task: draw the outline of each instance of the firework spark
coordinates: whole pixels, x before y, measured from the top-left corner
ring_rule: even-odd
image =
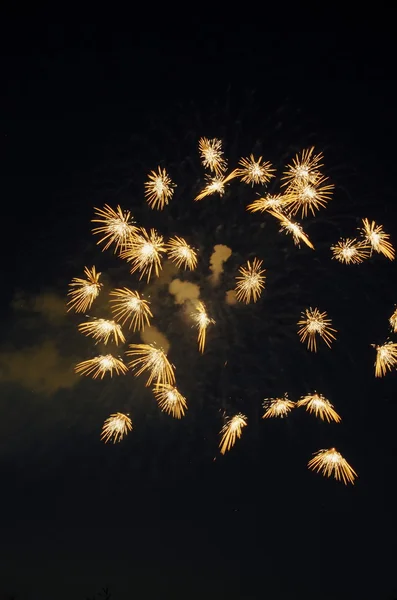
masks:
[[[281,231],[284,231],[288,234],[292,234],[293,238],[295,244],[299,246],[302,240],[306,245],[312,249],[314,249],[314,247],[307,235],[303,231],[302,227],[297,223],[292,221],[287,217],[283,214],[278,211],[269,210],[269,213],[280,221],[281,225]]]
[[[217,193],[221,196],[223,196],[225,192],[225,185],[232,179],[236,177],[238,173],[238,169],[234,169],[230,174],[226,176],[220,175],[213,177],[206,177],[208,182],[203,191],[194,198],[195,201],[199,201],[207,196],[212,194]]]
[[[284,394],[284,397],[280,398],[268,398],[264,400],[263,405],[265,412],[263,415],[263,419],[274,417],[279,417],[283,418],[288,415],[295,406],[295,403],[288,398],[288,394]]]
[[[375,377],[382,377],[386,375],[387,371],[391,371],[395,367],[397,366],[397,343],[387,342],[381,346],[377,345],[371,345],[375,348],[377,353],[375,363]]]
[[[242,168],[237,169],[238,175],[244,183],[251,184],[252,186],[255,184],[266,184],[274,175],[275,170],[272,166],[270,162],[263,162],[261,156],[256,162],[253,154],[251,154],[249,158],[240,158],[239,164]]]
[[[331,247],[333,254],[333,258],[344,264],[357,264],[361,263],[370,256],[369,247],[365,241],[361,242],[355,239],[349,238],[344,239],[340,239],[337,244]]]
[[[301,153],[300,157],[298,153],[292,161],[292,165],[287,165],[285,170],[281,179],[283,181],[282,186],[294,187],[295,185],[316,184],[321,176],[319,170],[323,165],[319,163],[323,157],[322,153],[315,155],[313,155],[315,148],[313,147],[309,149],[304,149]]]
[[[153,344],[129,344],[130,349],[125,353],[129,356],[137,356],[129,364],[129,368],[136,371],[134,375],[138,376],[148,370],[149,376],[146,385],[148,388],[154,381],[156,385],[158,384],[175,384],[174,368],[168,360],[167,356],[163,350],[155,347]]]
[[[101,439],[105,444],[111,440],[115,443],[120,442],[128,432],[133,429],[131,420],[127,415],[118,412],[113,414],[107,419],[105,421],[102,430]]]
[[[254,303],[258,300],[265,285],[265,275],[262,274],[267,270],[261,268],[263,261],[256,258],[255,257],[251,266],[250,261],[247,261],[247,266],[240,267],[239,270],[240,275],[236,277],[237,282],[235,290],[237,300],[241,302],[250,303],[251,299]]]
[[[301,218],[305,217],[309,214],[309,210],[313,215],[321,208],[325,207],[327,203],[330,199],[333,193],[334,185],[332,184],[325,185],[325,182],[329,179],[326,177],[319,177],[315,183],[304,183],[300,182],[289,188],[288,189],[286,204],[290,214],[294,216],[301,210]]]
[[[341,418],[336,412],[332,404],[325,398],[321,394],[313,393],[315,394],[310,394],[303,397],[297,402],[297,407],[304,406],[308,412],[313,413],[322,420],[329,422],[333,421],[337,423],[341,422]]]
[[[343,457],[334,447],[330,449],[326,449],[320,450],[314,454],[314,457],[308,463],[308,468],[317,472],[321,472],[324,476],[331,477],[333,476],[336,480],[341,481],[346,485],[350,483],[354,484],[354,480],[358,475]]]
[[[389,241],[390,235],[384,232],[382,226],[377,224],[373,221],[370,223],[368,219],[362,219],[363,227],[359,230],[367,243],[371,248],[371,250],[382,254],[390,260],[394,260],[395,256],[394,246]]]
[[[117,345],[126,341],[121,329],[121,326],[114,321],[103,319],[95,319],[95,320],[80,324],[78,328],[80,332],[88,336],[92,336],[98,342],[102,342],[106,345],[113,337],[113,342]]]
[[[110,354],[104,355],[97,356],[92,359],[80,362],[76,365],[75,370],[76,373],[87,376],[91,375],[95,379],[99,377],[103,379],[106,373],[110,373],[112,378],[114,370],[116,374],[124,374],[129,370],[123,362],[123,361],[114,357]]]
[[[153,391],[157,402],[161,410],[169,414],[178,419],[184,416],[187,408],[186,398],[177,390],[177,388],[169,384],[156,384]]]
[[[93,302],[97,297],[103,284],[98,282],[101,274],[100,272],[97,273],[94,265],[91,270],[85,266],[84,271],[87,279],[77,278],[73,278],[69,286],[71,288],[67,295],[71,297],[71,299],[67,304],[69,307],[68,312],[73,309],[77,312],[86,312],[91,307]]]
[[[92,220],[93,223],[100,223],[102,226],[96,227],[92,230],[93,234],[104,235],[97,243],[98,245],[106,241],[103,251],[108,249],[114,242],[115,246],[114,252],[123,250],[131,238],[137,230],[131,215],[130,211],[123,211],[118,204],[116,211],[106,204],[103,209],[95,208],[97,218]]]
[[[158,168],[158,172],[152,171],[148,176],[148,180],[145,184],[145,197],[150,208],[154,209],[163,210],[164,208],[169,202],[173,195],[176,185],[172,182],[165,169]]]
[[[316,308],[308,308],[302,315],[302,319],[298,323],[299,328],[298,333],[301,342],[303,343],[307,340],[308,350],[316,352],[317,350],[317,338],[316,340],[317,333],[324,341],[328,347],[331,347],[331,343],[337,338],[332,334],[337,332],[337,330],[331,327],[331,320],[327,318],[327,312],[321,312]]]
[[[202,163],[205,168],[209,168],[211,172],[213,172],[220,177],[227,167],[227,161],[223,158],[222,143],[218,138],[208,139],[204,137],[199,140],[199,150]]]
[[[197,304],[195,312],[191,314],[191,318],[192,317],[198,329],[198,342],[199,350],[202,354],[204,351],[206,339],[206,331],[207,327],[211,324],[215,324],[214,320],[208,317],[205,306],[200,300]]]
[[[145,326],[146,325],[150,326],[150,318],[153,317],[149,306],[149,302],[140,297],[138,292],[132,291],[127,288],[119,288],[110,292],[110,296],[115,297],[109,301],[113,304],[112,311],[116,320],[122,321],[122,326],[130,319],[129,329],[133,328],[133,331],[143,331]]]
[[[255,200],[250,204],[246,208],[247,211],[252,213],[259,212],[264,212],[270,210],[280,212],[282,211],[285,203],[285,197],[279,194],[277,195],[272,195],[268,194],[264,197],[262,197]]]
[[[166,250],[165,246],[163,242],[163,237],[157,233],[155,229],[150,229],[149,233],[143,228],[139,228],[139,232],[130,240],[126,248],[120,253],[120,257],[126,260],[132,264],[131,274],[139,270],[141,274],[139,279],[142,279],[146,274],[149,283],[153,268],[157,277],[162,267],[161,262],[162,255]]]
[[[227,420],[227,421],[220,431],[221,437],[220,443],[219,445],[220,451],[223,455],[233,447],[237,439],[241,438],[242,432],[242,428],[247,425],[247,417],[241,413],[239,413]]]
[[[170,239],[166,246],[168,258],[176,264],[178,268],[184,267],[186,269],[194,270],[197,265],[197,255],[195,251],[188,245],[184,239],[176,236]]]
[[[389,319],[389,321],[390,325],[393,332],[396,333],[397,333],[397,307]]]

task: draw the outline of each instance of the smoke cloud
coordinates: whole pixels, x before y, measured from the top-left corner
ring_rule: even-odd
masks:
[[[168,340],[163,333],[161,333],[155,326],[145,327],[145,329],[140,332],[140,336],[143,343],[148,344],[153,344],[162,349],[166,353],[168,352],[170,345]]]
[[[200,290],[199,286],[193,283],[181,281],[180,279],[174,279],[169,286],[169,293],[175,297],[175,303],[181,305],[188,301],[195,302],[200,296]]]
[[[209,278],[211,282],[215,287],[219,282],[220,276],[223,271],[223,266],[224,262],[228,260],[232,253],[232,249],[225,245],[219,244],[214,246],[214,251],[211,256],[210,261],[210,269],[212,272]]]

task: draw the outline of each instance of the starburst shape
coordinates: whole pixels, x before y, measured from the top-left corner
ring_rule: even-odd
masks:
[[[350,483],[354,484],[354,480],[358,475],[354,470],[338,451],[334,448],[329,449],[322,449],[315,453],[313,458],[308,462],[308,468],[317,472],[321,472],[324,476],[329,477],[333,476],[336,480],[341,481],[346,485]]]
[[[174,193],[174,189],[176,186],[168,175],[165,169],[158,167],[158,171],[152,171],[148,176],[148,180],[145,184],[145,196],[148,204],[151,209],[163,210],[166,205],[168,205]]]
[[[140,281],[146,274],[149,283],[153,269],[157,277],[162,267],[161,263],[162,255],[166,250],[162,236],[152,229],[148,232],[143,228],[139,228],[138,233],[132,238],[124,251],[120,253],[120,257],[128,262],[132,264],[131,273],[138,271],[140,272]]]
[[[295,406],[295,403],[288,398],[287,392],[284,397],[276,398],[268,398],[264,400],[263,405],[265,412],[262,417],[264,419],[268,418],[277,417],[283,418],[288,415]]]
[[[203,166],[213,172],[219,177],[227,169],[227,161],[223,158],[222,143],[218,138],[209,139],[203,136],[199,141],[199,150],[201,159]]]
[[[146,386],[150,386],[153,382],[157,385],[162,383],[171,385],[175,383],[174,367],[169,361],[165,352],[161,349],[156,347],[152,344],[130,344],[129,349],[126,353],[127,356],[132,356],[136,357],[129,363],[129,367],[134,371],[136,376],[138,376],[147,371],[149,375]]]
[[[315,183],[303,182],[298,182],[288,188],[288,190],[286,202],[287,208],[292,216],[295,216],[300,210],[302,218],[308,216],[309,212],[314,216],[319,209],[325,207],[327,203],[331,198],[333,192],[334,186],[333,184],[326,184],[328,177],[319,177]]]
[[[121,441],[133,428],[131,418],[130,420],[129,416],[118,412],[113,414],[109,418],[105,420],[102,430],[101,439],[104,443],[107,443],[112,440],[114,444]]]
[[[96,271],[95,265],[90,269],[87,267],[84,268],[86,279],[80,278],[73,278],[71,283],[69,285],[70,290],[69,290],[68,295],[71,299],[67,304],[69,307],[68,312],[73,309],[77,312],[86,312],[91,307],[93,302],[97,297],[103,284],[99,282],[99,280],[101,273]]]
[[[124,249],[137,230],[130,211],[123,211],[118,204],[115,210],[105,203],[104,208],[95,208],[95,216],[98,217],[91,222],[102,224],[98,227],[93,228],[92,232],[96,235],[102,235],[101,239],[97,243],[98,245],[105,242],[103,251],[107,250],[113,243],[115,247],[114,250],[115,253]]]
[[[75,368],[75,373],[88,376],[92,375],[94,379],[100,377],[102,380],[108,372],[112,378],[114,371],[117,375],[124,374],[129,370],[122,360],[116,358],[110,354],[106,355],[100,355],[88,360],[78,363]]]
[[[203,302],[199,301],[197,303],[195,312],[191,313],[191,316],[195,323],[198,330],[198,342],[199,350],[202,354],[204,351],[206,339],[206,330],[210,324],[215,324],[215,321],[209,317],[206,311],[206,308]]]
[[[223,196],[225,192],[225,187],[227,183],[237,176],[238,169],[236,169],[230,173],[226,176],[220,175],[213,177],[206,177],[207,183],[205,187],[194,199],[195,201],[199,201],[209,195],[217,193],[221,196]]]
[[[390,260],[394,260],[395,256],[394,246],[389,241],[390,235],[384,232],[382,225],[377,225],[373,220],[370,224],[369,220],[366,218],[362,219],[363,227],[359,230],[364,239],[373,251],[380,253]]]
[[[256,302],[259,298],[265,286],[265,274],[266,270],[261,268],[263,261],[256,258],[254,258],[253,262],[247,261],[247,266],[243,266],[238,269],[240,274],[236,278],[237,283],[235,290],[237,300],[241,302],[250,303],[251,301]]]
[[[252,153],[249,158],[242,158],[238,161],[241,168],[237,169],[238,175],[243,183],[254,185],[258,183],[263,185],[269,182],[271,178],[275,177],[275,171],[270,162],[263,161],[261,156],[256,162],[254,155]]]
[[[360,242],[357,239],[348,238],[344,239],[340,239],[337,244],[330,247],[333,254],[332,258],[337,260],[342,263],[347,264],[359,264],[361,263],[370,256],[369,247],[365,241]]]
[[[280,194],[274,195],[267,194],[265,197],[261,197],[255,200],[250,204],[246,208],[247,211],[253,213],[258,212],[273,211],[282,212],[285,204],[285,196]]]
[[[313,413],[317,417],[324,421],[330,422],[333,421],[337,423],[341,422],[341,418],[335,410],[333,406],[324,396],[320,394],[314,393],[302,397],[297,403],[297,407],[304,406],[309,413]]]
[[[184,239],[176,236],[171,238],[166,245],[166,249],[167,253],[169,259],[176,264],[178,268],[184,267],[186,269],[194,270],[197,265],[197,254],[195,250],[190,247]]]
[[[102,342],[106,345],[109,341],[113,341],[117,345],[126,341],[122,331],[121,326],[114,321],[100,318],[85,323],[79,324],[78,328],[80,332],[88,336],[92,336],[98,342]]]
[[[247,425],[247,417],[241,413],[239,413],[234,416],[228,419],[222,428],[220,432],[221,436],[220,444],[219,445],[220,451],[223,455],[233,447],[237,439],[241,437],[242,433],[242,429]]]
[[[185,415],[187,408],[186,398],[179,392],[177,388],[169,384],[157,384],[154,388],[153,392],[161,410],[171,415],[175,418],[179,419]]]
[[[396,333],[397,333],[397,308],[395,308],[395,309],[389,320],[390,326],[393,332]]]
[[[287,165],[285,170],[281,179],[283,181],[282,186],[293,187],[297,185],[303,185],[307,184],[311,185],[316,184],[321,176],[319,169],[323,166],[320,162],[323,158],[323,153],[314,154],[315,147],[303,150],[300,154],[298,153],[292,161],[292,165]]]
[[[146,325],[150,326],[150,319],[153,315],[150,309],[149,302],[140,297],[139,293],[126,288],[119,288],[110,292],[110,296],[114,297],[110,301],[112,305],[111,309],[116,320],[121,321],[123,326],[129,320],[129,329],[133,328],[133,331],[143,331]]]
[[[387,371],[391,371],[393,368],[397,367],[397,344],[390,341],[382,345],[371,345],[376,349],[375,372],[375,377],[382,377],[386,375]]]
[[[331,327],[331,320],[327,318],[327,312],[321,312],[316,308],[312,309],[311,307],[302,313],[302,319],[298,323],[298,334],[302,343],[307,342],[307,346],[310,351],[317,352],[317,336],[320,336],[329,347],[331,347],[331,343],[337,338],[332,334],[337,332],[337,330]]]
[[[283,231],[287,234],[291,234],[293,238],[295,244],[299,246],[302,240],[306,245],[312,249],[314,249],[314,247],[307,235],[304,232],[300,224],[296,222],[294,222],[285,215],[278,211],[269,210],[268,212],[273,216],[279,220],[281,224],[281,231]]]

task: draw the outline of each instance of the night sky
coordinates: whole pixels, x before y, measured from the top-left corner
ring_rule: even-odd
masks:
[[[383,225],[397,247],[395,180],[396,101],[394,43],[379,34],[346,36],[330,32],[304,32],[290,36],[245,25],[234,29],[208,25],[177,31],[112,29],[97,25],[68,26],[5,20],[1,38],[1,185],[3,242],[0,359],[0,457],[2,500],[0,599],[37,600],[91,598],[107,585],[114,599],[240,598],[245,599],[394,599],[397,595],[395,540],[396,372],[374,379],[374,345],[393,338],[388,321],[397,303],[396,264],[379,255],[358,266],[344,266],[331,259],[330,246],[341,237],[353,237],[364,216]],[[77,331],[80,316],[65,312],[68,283],[93,264],[103,273],[106,293],[113,287],[133,286],[152,295],[155,325],[167,339],[178,382],[190,405],[186,417],[179,422],[160,412],[143,379],[126,376],[94,381],[74,375],[74,364],[98,353],[93,343]],[[269,216],[244,211],[260,190],[233,181],[224,197],[211,196],[196,204],[192,199],[205,182],[196,144],[201,136],[222,138],[231,168],[251,152],[272,162],[279,174],[299,150],[313,146],[324,154],[325,171],[336,188],[328,207],[302,223],[317,250],[296,247]],[[200,267],[190,275],[176,273],[167,263],[160,278],[145,285],[111,252],[102,253],[91,233],[94,207],[106,204],[130,209],[139,224],[188,238],[199,249]],[[288,393],[293,400],[315,389],[329,398],[343,418],[341,425],[323,423],[299,408],[284,420],[261,420],[263,399]],[[167,287],[176,276],[196,284],[216,323],[208,332],[206,353],[198,355],[194,331]],[[229,306],[224,300],[239,266],[256,255],[263,259],[267,274],[266,290],[256,306]],[[339,333],[331,351],[323,344],[316,355],[308,352],[296,335],[296,323],[308,305],[327,311]],[[355,485],[349,487],[311,472],[305,466],[314,451],[336,446],[360,475]],[[173,200],[164,212],[150,211],[144,200],[144,180],[157,165],[166,167],[177,186]],[[99,438],[103,421],[114,411],[130,412],[135,428],[119,445],[104,445]],[[223,413],[248,415],[248,424],[236,446],[223,458],[217,449]],[[233,249],[216,286],[210,285],[209,261],[215,244],[224,244]],[[106,317],[106,294],[88,314]]]

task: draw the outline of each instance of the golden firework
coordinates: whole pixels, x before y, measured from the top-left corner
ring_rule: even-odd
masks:
[[[327,203],[330,199],[333,193],[334,185],[332,184],[325,185],[325,182],[329,179],[326,177],[319,177],[315,183],[303,182],[301,181],[296,183],[288,188],[286,203],[288,209],[291,215],[295,215],[301,210],[301,218],[305,217],[309,214],[309,210],[313,215],[321,208],[325,207]]]
[[[178,419],[184,416],[187,409],[186,399],[177,389],[177,388],[169,384],[156,384],[153,391],[157,402],[161,410],[169,414]]]
[[[372,345],[376,350],[377,353],[375,363],[375,377],[381,377],[386,375],[387,371],[391,371],[395,367],[397,366],[397,343],[387,342],[381,346],[377,345]]]
[[[301,157],[298,152],[292,161],[292,165],[287,165],[285,170],[281,179],[285,183],[281,183],[283,187],[287,186],[289,187],[297,185],[316,184],[321,176],[319,170],[323,165],[319,162],[324,158],[322,153],[316,155],[314,154],[315,147],[301,151]]]
[[[259,212],[264,212],[270,210],[281,212],[283,209],[285,202],[285,196],[279,194],[273,195],[268,194],[264,197],[262,197],[255,200],[250,204],[246,208],[247,211],[252,213]]]
[[[117,344],[125,342],[125,338],[122,332],[120,325],[114,321],[103,319],[95,319],[95,320],[80,324],[78,328],[80,332],[88,336],[92,336],[98,342],[102,342],[106,345],[113,337],[113,342]]]
[[[133,429],[131,420],[128,415],[118,412],[113,414],[107,419],[105,421],[102,430],[101,439],[105,444],[111,440],[115,443],[119,442]]]
[[[138,292],[132,291],[127,288],[119,288],[110,292],[110,296],[115,297],[109,301],[113,303],[112,310],[116,320],[122,321],[122,326],[130,319],[129,330],[132,326],[133,331],[143,331],[145,326],[146,325],[150,326],[149,318],[153,317],[153,316],[149,307],[149,302],[140,297]]]
[[[397,308],[396,308],[390,318],[389,321],[391,328],[394,333],[397,333]]]
[[[278,417],[283,418],[288,415],[295,406],[295,403],[288,398],[287,392],[282,398],[269,398],[265,399],[263,403],[263,407],[265,411],[262,418],[264,419],[274,417]]]
[[[315,394],[310,394],[303,397],[297,402],[297,407],[304,406],[306,407],[306,411],[313,413],[322,420],[329,422],[333,421],[337,423],[341,422],[341,418],[335,410],[333,406],[324,396],[320,394],[314,393]]]
[[[240,267],[239,270],[240,275],[236,277],[237,282],[235,290],[237,300],[247,304],[251,301],[256,302],[260,297],[262,290],[265,286],[265,277],[263,274],[266,270],[261,268],[263,261],[256,258],[255,257],[251,266],[250,261],[247,261],[247,266]]]
[[[236,177],[238,173],[238,169],[234,169],[230,174],[226,176],[220,175],[213,177],[206,177],[207,181],[208,182],[203,191],[194,198],[195,201],[199,201],[207,196],[212,194],[217,193],[221,196],[223,196],[225,192],[225,185],[232,179]]]
[[[147,274],[147,282],[149,282],[153,269],[157,277],[162,267],[161,262],[162,255],[166,250],[163,240],[163,236],[159,235],[154,228],[148,232],[143,228],[139,228],[139,230],[129,242],[126,248],[120,253],[120,257],[124,259],[132,264],[131,273],[140,271],[140,280]]]
[[[148,180],[145,184],[145,197],[150,208],[161,210],[168,204],[173,195],[176,185],[172,182],[165,169],[158,168],[158,172],[152,171],[148,176]]]
[[[249,158],[240,158],[239,164],[242,168],[237,169],[238,175],[244,183],[250,184],[253,186],[255,184],[266,184],[274,175],[275,171],[270,162],[264,162],[260,156],[256,162],[254,156],[252,153]]]
[[[104,355],[97,356],[92,359],[80,362],[76,365],[75,370],[76,373],[87,376],[91,375],[95,379],[99,377],[103,379],[106,373],[110,373],[112,378],[114,370],[116,374],[125,374],[128,370],[127,366],[123,362],[123,361],[114,357],[110,354]]]
[[[97,243],[98,245],[106,241],[103,251],[107,249],[114,243],[115,247],[114,251],[116,252],[125,248],[130,239],[135,233],[137,229],[131,216],[131,211],[123,211],[118,204],[116,211],[108,205],[106,203],[103,209],[95,208],[97,218],[92,220],[93,223],[99,223],[102,225],[93,229],[93,234],[104,235]]]
[[[197,255],[195,251],[190,247],[184,239],[176,236],[170,239],[166,246],[168,258],[176,264],[180,269],[182,266],[186,269],[194,270],[197,265]]]
[[[314,453],[314,457],[308,463],[308,468],[317,472],[321,472],[324,476],[331,477],[333,476],[336,480],[341,481],[346,485],[350,483],[354,484],[354,480],[358,475],[343,457],[334,447],[330,449],[324,449]]]
[[[221,437],[220,443],[219,445],[221,454],[223,455],[233,447],[237,439],[241,437],[242,433],[242,429],[247,425],[247,417],[241,413],[239,413],[234,416],[227,420],[227,421],[220,431]]]
[[[382,254],[390,260],[394,260],[395,256],[394,246],[389,241],[390,235],[384,232],[382,226],[377,224],[373,221],[370,223],[368,219],[362,219],[363,227],[359,230],[367,243],[371,248],[371,250]]]
[[[87,279],[77,278],[73,278],[71,283],[69,284],[70,290],[67,295],[72,298],[67,304],[69,307],[68,312],[73,309],[77,312],[86,312],[91,307],[93,302],[97,297],[103,284],[98,282],[101,274],[100,272],[97,273],[94,265],[91,270],[85,266],[84,271]]]
[[[365,241],[361,242],[355,239],[349,238],[344,239],[340,239],[337,244],[331,247],[333,254],[333,258],[344,264],[357,264],[361,263],[370,256],[369,247]]]
[[[278,211],[269,210],[268,212],[273,216],[279,220],[281,224],[281,231],[286,231],[284,232],[293,236],[294,243],[299,246],[302,240],[306,245],[312,249],[314,249],[314,247],[307,235],[303,231],[302,227],[297,223],[292,221],[285,215]]]
[[[155,347],[153,344],[129,344],[130,349],[125,353],[129,356],[137,356],[129,364],[129,368],[136,371],[134,375],[138,376],[148,370],[149,376],[146,385],[148,388],[154,381],[156,385],[158,384],[175,384],[174,368],[168,360],[167,356],[163,350]]]
[[[202,163],[205,168],[208,168],[218,176],[220,176],[227,169],[227,161],[223,158],[222,143],[218,138],[208,139],[204,137],[199,140],[199,150]]]
[[[211,324],[215,324],[214,320],[208,317],[205,306],[201,301],[198,301],[195,312],[191,314],[191,318],[192,317],[198,329],[198,342],[199,350],[202,354],[204,352],[206,337],[206,331],[207,327]]]
[[[326,318],[328,313],[324,312],[321,313],[317,308],[308,308],[302,315],[302,319],[298,323],[299,328],[298,333],[301,342],[303,343],[307,340],[308,350],[316,352],[317,350],[317,341],[316,336],[319,335],[329,347],[331,347],[331,343],[337,338],[332,334],[337,332],[337,330],[331,327],[332,320]]]

